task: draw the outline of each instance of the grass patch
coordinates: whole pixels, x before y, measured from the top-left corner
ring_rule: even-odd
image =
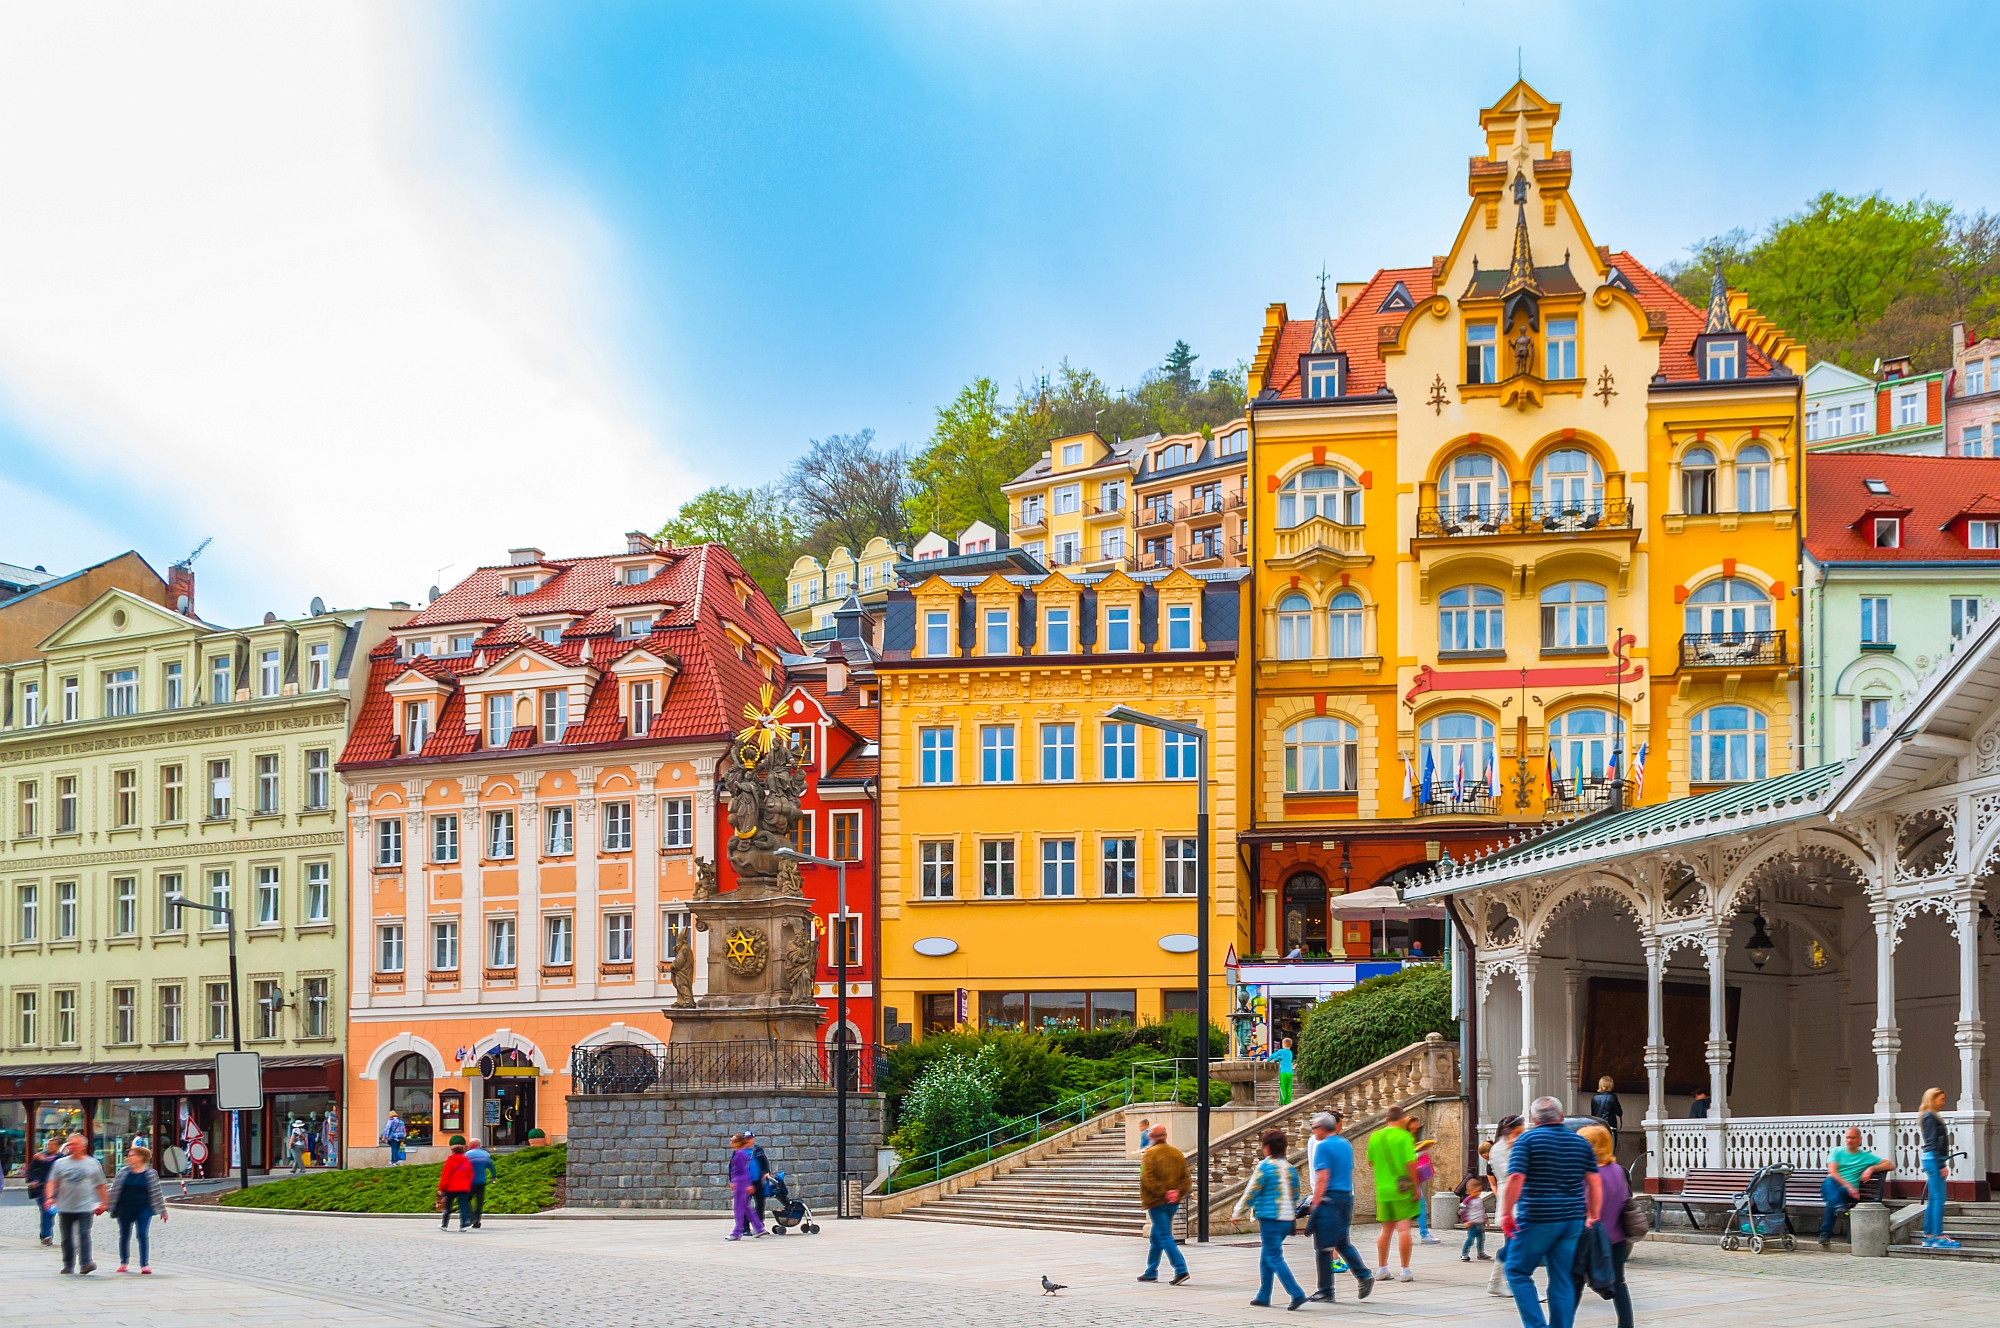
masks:
[[[333,1171],[276,1182],[226,1194],[220,1203],[237,1207],[341,1212],[428,1213],[435,1211],[441,1163]],[[485,1195],[486,1213],[534,1213],[553,1207],[555,1182],[563,1176],[566,1165],[566,1146],[531,1148],[495,1157],[494,1171]]]

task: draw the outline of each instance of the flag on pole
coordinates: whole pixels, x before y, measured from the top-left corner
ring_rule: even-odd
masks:
[[[1464,801],[1465,791],[1465,764],[1462,750],[1454,754],[1458,757],[1453,763],[1452,801],[1457,802]]]
[[[1547,795],[1553,799],[1559,799],[1563,797],[1556,743],[1550,742],[1545,753],[1545,775],[1547,783]]]
[[[1405,767],[1405,777],[1402,790],[1402,797],[1405,802],[1411,801],[1414,792],[1415,778],[1414,767],[1410,755],[1406,752],[1401,756]]]
[[[1497,801],[1501,796],[1501,786],[1497,753],[1489,760],[1488,769],[1487,792],[1489,797]]]
[[[1420,790],[1420,802],[1428,803],[1433,800],[1435,784],[1435,749],[1426,751]]]
[[[1619,773],[1622,762],[1622,753],[1616,744],[1611,749],[1607,759],[1607,763],[1604,776],[1607,782],[1615,782],[1619,777]]]
[[[1633,769],[1633,781],[1634,785],[1633,798],[1634,804],[1638,801],[1643,785],[1644,772],[1649,743],[1642,743],[1636,754]]]

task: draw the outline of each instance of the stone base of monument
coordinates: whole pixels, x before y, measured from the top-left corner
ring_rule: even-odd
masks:
[[[836,1093],[828,1089],[680,1090],[568,1097],[567,1204],[573,1207],[684,1210],[726,1212],[733,1206],[728,1177],[731,1134],[754,1130],[774,1169],[785,1172],[792,1195],[809,1203],[822,1223],[836,1217]],[[876,1093],[849,1092],[847,1100],[847,1158],[850,1171],[873,1172],[876,1152],[883,1140],[883,1098]]]

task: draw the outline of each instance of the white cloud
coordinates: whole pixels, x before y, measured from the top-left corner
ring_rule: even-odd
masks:
[[[418,597],[444,564],[449,581],[523,543],[567,553],[605,549],[629,525],[660,520],[690,487],[678,459],[662,453],[662,407],[633,382],[617,348],[616,247],[585,205],[542,182],[519,179],[477,98],[448,60],[449,35],[420,26],[401,8],[249,4],[13,6],[0,15],[0,387],[19,429],[42,450],[38,468],[71,476],[63,502],[146,525],[123,539],[161,564],[207,533],[217,542],[200,567],[203,614],[229,621],[297,609],[314,593],[340,605]],[[56,503],[13,508],[1,557],[26,559],[67,520]]]

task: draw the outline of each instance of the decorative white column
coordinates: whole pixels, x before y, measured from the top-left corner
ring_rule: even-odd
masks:
[[[1648,1160],[1647,1177],[1657,1179],[1665,1173],[1663,1128],[1667,1115],[1665,1086],[1669,1055],[1664,1035],[1663,997],[1664,951],[1657,934],[1642,937],[1647,967],[1647,1039],[1644,1056],[1648,1080],[1648,1105],[1644,1123]]]
[[[1961,1091],[1956,1110],[1969,1116],[1954,1142],[1968,1155],[1954,1160],[1952,1179],[1977,1181],[1986,1177],[1986,1110],[1983,1095],[1983,1052],[1985,1037],[1980,1001],[1980,923],[1978,902],[1968,890],[1953,901],[1959,946],[1960,1008],[1955,1034],[1961,1069]]]
[[[1524,953],[1517,964],[1521,1006],[1520,1051],[1517,1064],[1522,1094],[1522,1115],[1531,1119],[1531,1105],[1538,1093],[1540,1065],[1535,1033],[1534,980],[1540,957]]]
[[[1578,997],[1583,975],[1576,965],[1576,949],[1572,924],[1571,957],[1565,971],[1566,1058],[1563,1096],[1570,1100],[1570,1109],[1581,1115],[1586,1112],[1594,1085],[1587,1086],[1580,1083],[1580,1055],[1581,1051]]]
[[[1493,1110],[1492,1099],[1493,1065],[1491,1057],[1492,1027],[1487,996],[1492,974],[1486,962],[1482,960],[1475,975],[1476,987],[1470,997],[1478,1003],[1478,1023],[1479,1035],[1475,1063],[1480,1103],[1481,1124],[1496,1122],[1499,1115]]]
[[[1726,1166],[1726,1136],[1729,1111],[1727,1100],[1731,1052],[1728,1039],[1726,965],[1728,931],[1726,926],[1712,929],[1704,939],[1708,967],[1710,1024],[1706,1055],[1710,1078],[1710,1106],[1707,1130],[1708,1166],[1718,1168]]]
[[[1895,948],[1896,941],[1893,905],[1884,899],[1872,903],[1877,943],[1877,1015],[1872,1041],[1877,1063],[1878,1081],[1874,1111],[1873,1148],[1879,1155],[1895,1157],[1895,1115],[1898,1110],[1896,1076],[1900,1037],[1896,1014]]]

